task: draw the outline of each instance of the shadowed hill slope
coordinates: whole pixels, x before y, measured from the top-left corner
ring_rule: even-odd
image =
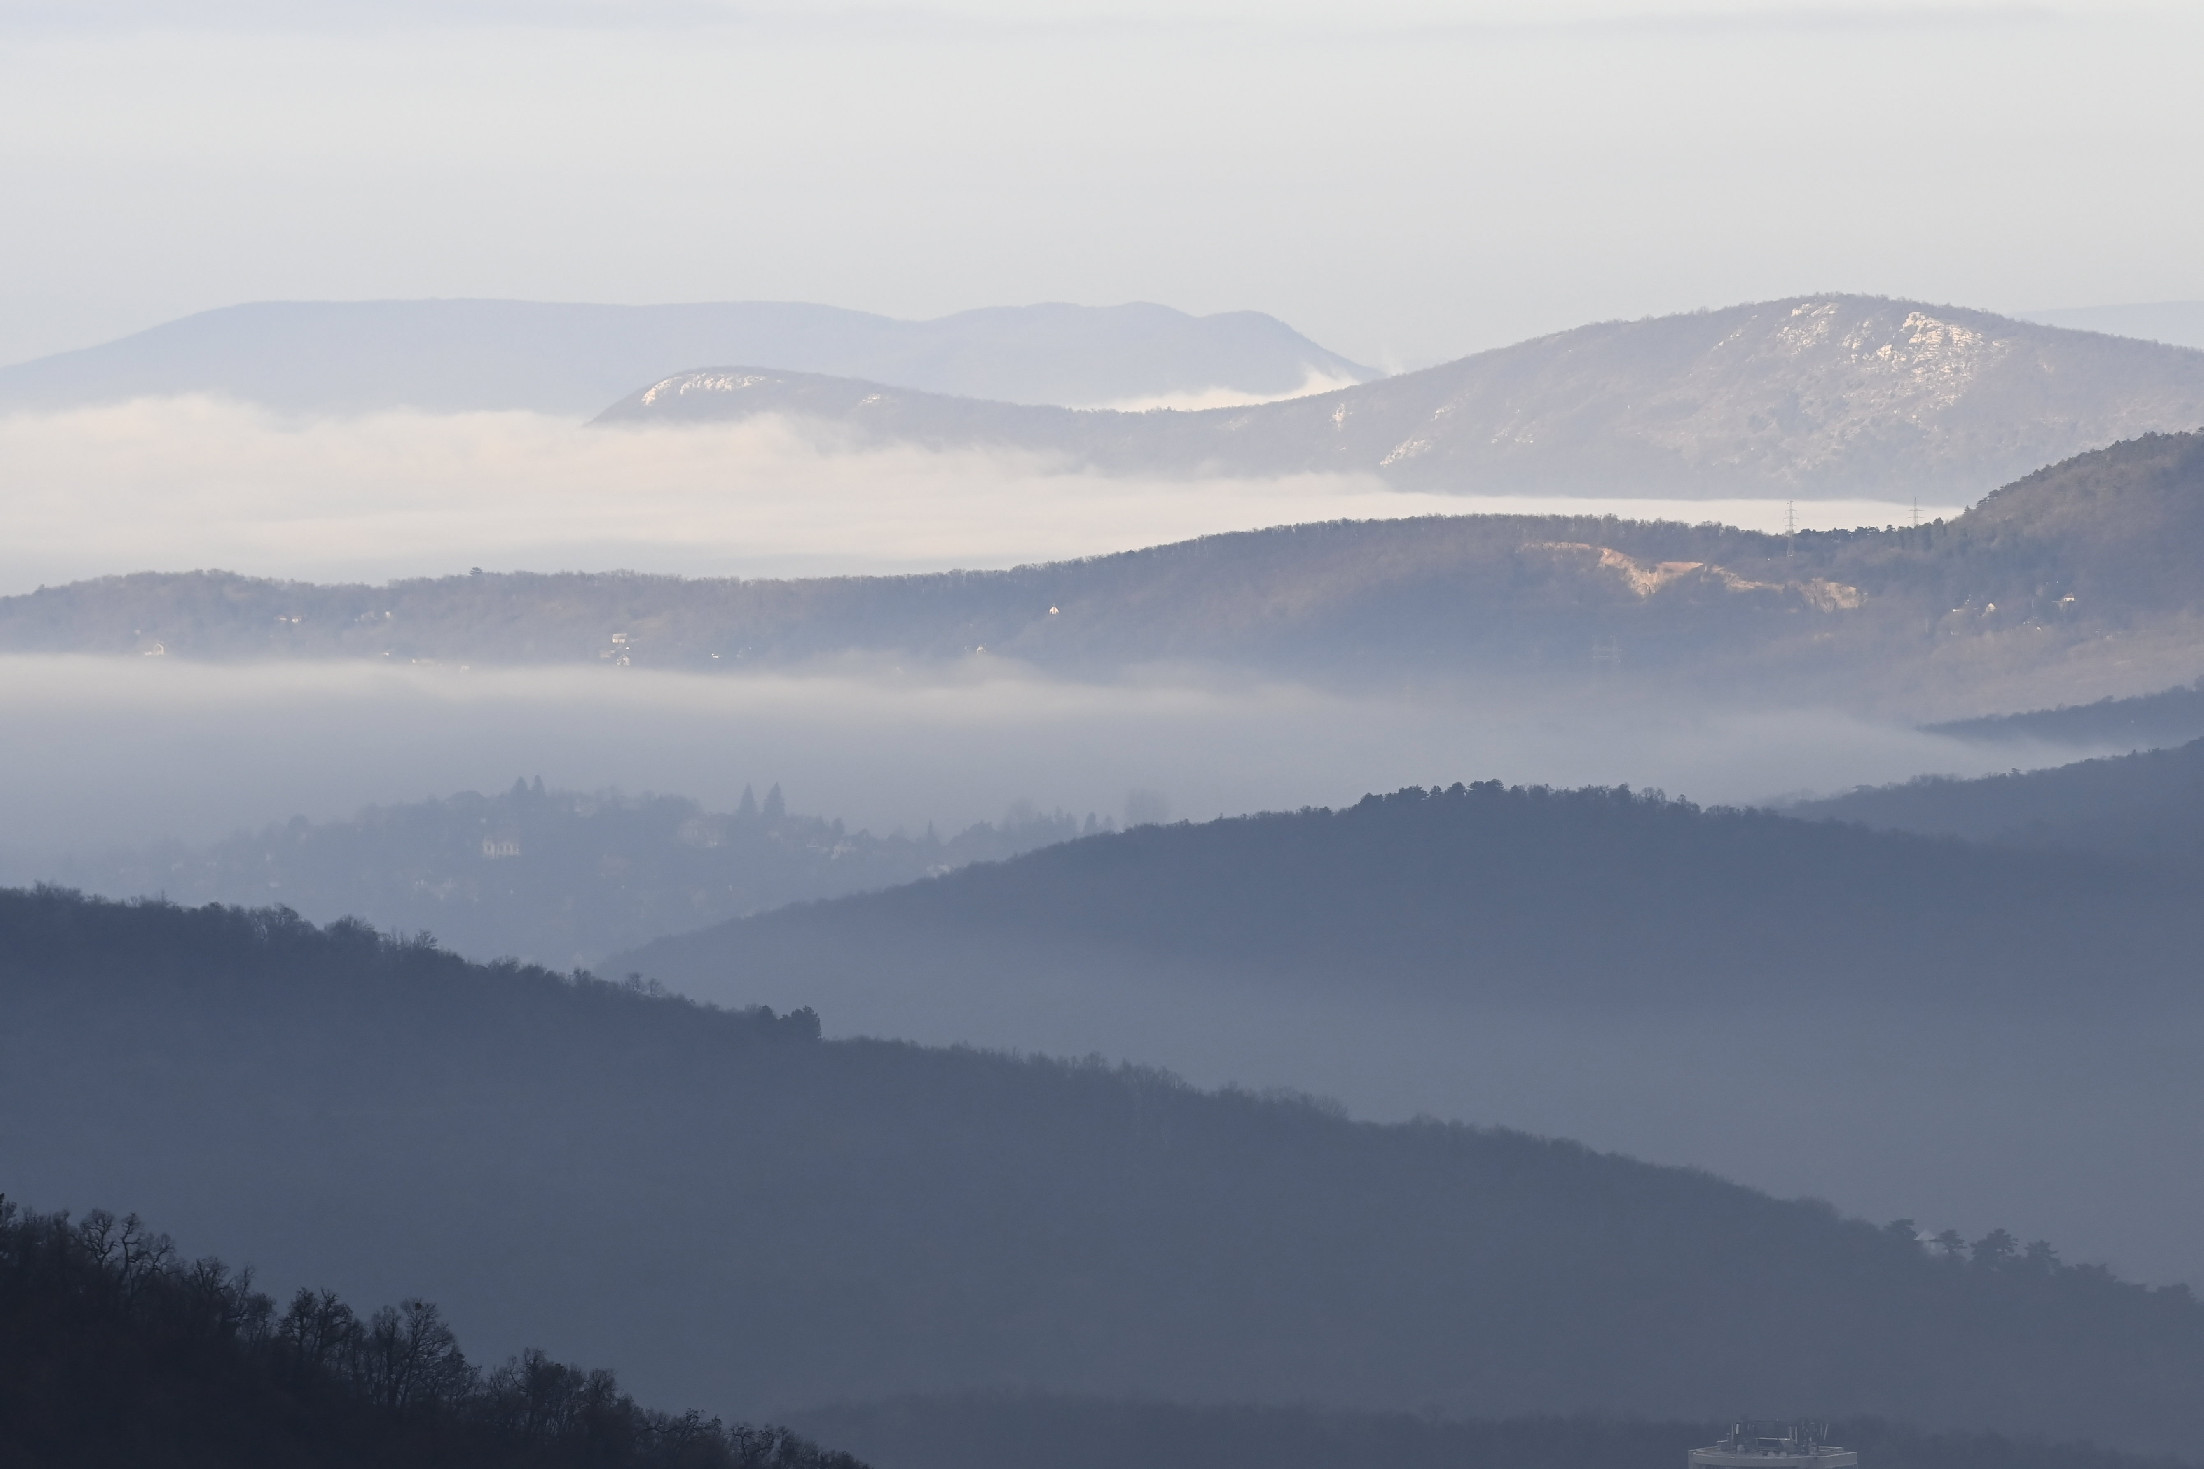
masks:
[[[1937,1005],[2099,1006],[2115,997],[2102,985],[2077,996],[2068,980],[2084,964],[2110,969],[2131,996],[2187,989],[2185,958],[2204,921],[2188,914],[2183,887],[2123,865],[2046,855],[2007,854],[1759,812],[1708,810],[1626,790],[1508,788],[1494,782],[1368,797],[1353,807],[1232,818],[1087,838],[874,894],[795,906],[645,946],[622,961],[694,990],[716,975],[788,974],[800,965],[879,969],[889,957],[952,947],[977,966],[1054,951],[1179,961],[1259,973],[1281,987],[1350,985],[1356,994],[1442,995],[1491,1003],[1657,1008],[1789,1001],[1827,993]]]
[[[2019,322],[1979,311],[1860,296],[1812,296],[1639,321],[1593,324],[1400,376],[1287,402],[1182,414],[1077,413],[957,399],[765,368],[765,362],[684,373],[645,385],[606,411],[601,421],[631,423],[722,421],[769,413],[822,421],[863,440],[951,448],[988,445],[1063,455],[1114,472],[1272,475],[1324,471],[1374,474],[1401,485],[1447,492],[1846,496],[1967,502],[2034,466],[2144,433],[2204,425],[2204,351]]]
[[[2037,741],[2081,747],[2123,747],[2133,750],[2168,747],[2204,737],[2204,679],[2193,683],[2129,698],[2105,698],[2089,703],[1952,721],[1928,726],[1929,731],[1981,742]]]
[[[1980,778],[1923,777],[1900,785],[1857,790],[1847,795],[1789,806],[1786,813],[1803,818],[1851,822],[1891,830],[1963,837],[2013,847],[2086,851],[2151,863],[2161,882],[2187,883],[2204,867],[2204,740],[2175,747],[2100,758],[2047,769]]]
[[[815,1004],[840,1033],[1135,1056],[1211,1082],[1301,1086],[1339,1097],[1362,1115],[1493,1119],[1870,1209],[1984,1226],[2001,1219],[2165,1277],[2204,1279],[2193,1229],[2204,1181],[2164,1163],[2204,1145],[2204,1087],[2188,1057],[2204,1039],[2204,999],[2193,968],[2204,925],[2185,875],[2089,854],[2008,851],[1758,812],[1711,811],[1623,791],[1506,789],[1496,783],[1368,798],[1352,808],[1272,814],[1085,839],[886,892],[781,910],[643,947],[611,962],[699,996]]]
[[[196,1242],[219,1237],[278,1286],[305,1278],[386,1297],[389,1277],[440,1300],[456,1328],[494,1355],[522,1341],[617,1364],[647,1396],[788,1408],[831,1400],[1025,1385],[1053,1391],[1494,1413],[1585,1409],[1700,1418],[1739,1396],[2160,1447],[2187,1441],[2192,1385],[2204,1367],[2204,1310],[2182,1289],[2147,1291],[1994,1234],[1957,1251],[1715,1180],[1507,1132],[1356,1123],[1310,1104],[1198,1092],[1150,1073],[872,1043],[819,1042],[799,1018],[724,1013],[510,966],[485,968],[344,926],[318,931],[280,914],[91,903],[58,893],[0,893],[0,1154],[27,1199],[133,1198]]]

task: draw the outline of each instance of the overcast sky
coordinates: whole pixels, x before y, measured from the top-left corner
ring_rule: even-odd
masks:
[[[0,0],[0,362],[89,343],[191,311],[250,299],[470,295],[634,302],[759,298],[817,300],[911,317],[1037,299],[1272,311],[1336,350],[1385,366],[1416,365],[1577,323],[1817,290],[1856,289],[2010,310],[2204,296],[2204,111],[2194,95],[2204,22],[2197,6],[1517,3],[997,0],[809,6],[685,0],[353,4],[342,0]]]

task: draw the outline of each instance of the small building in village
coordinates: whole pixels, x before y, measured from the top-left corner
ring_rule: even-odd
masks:
[[[1828,1425],[1811,1421],[1771,1424],[1741,1419],[1734,1423],[1728,1437],[1710,1446],[1689,1451],[1686,1469],[1857,1469],[1859,1454],[1825,1442]]]

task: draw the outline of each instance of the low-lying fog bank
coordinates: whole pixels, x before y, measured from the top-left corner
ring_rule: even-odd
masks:
[[[36,879],[42,855],[172,839],[196,842],[296,815],[334,818],[367,804],[504,788],[523,775],[565,788],[673,792],[731,811],[747,785],[781,784],[793,806],[883,833],[998,819],[1012,802],[1123,815],[1129,792],[1143,792],[1140,815],[1177,818],[1350,802],[1372,790],[1464,780],[1653,786],[1709,803],[1742,803],[1942,772],[1969,774],[2076,758],[2070,747],[1983,745],[1815,710],[1728,710],[1339,697],[1292,684],[1150,681],[1091,685],[1043,679],[982,662],[925,679],[885,672],[700,676],[598,667],[533,670],[346,664],[189,665],[164,659],[0,657],[0,812],[9,881]]]
[[[998,819],[1015,802],[1148,820],[1351,803],[1366,792],[1461,780],[1653,786],[1709,803],[1741,803],[1941,772],[1968,774],[2075,759],[2072,747],[1975,744],[1828,712],[1468,701],[1348,699],[1284,683],[1066,683],[981,664],[927,679],[884,672],[700,676],[603,667],[530,670],[343,664],[190,665],[167,659],[0,658],[0,880],[24,884],[53,874],[61,854],[214,837],[245,827],[466,790],[503,791],[524,774],[556,787],[681,793],[722,812],[777,783],[792,806],[884,834]],[[2078,1051],[2066,1029],[2018,1020],[1919,1034],[1901,1017],[1835,1005],[1802,1030],[1798,1017],[1493,1016],[1365,998],[1204,993],[1162,975],[1105,990],[1021,972],[949,1001],[888,983],[824,988],[746,976],[740,1002],[817,1008],[829,1032],[1112,1055],[1176,1068],[1198,1082],[1297,1087],[1339,1097],[1359,1116],[1444,1115],[1524,1127],[1664,1161],[1693,1163],[1780,1193],[1825,1193],[1846,1209],[1976,1230],[2000,1224],[2036,1231],[2151,1278],[2204,1278],[2182,1222],[2204,1201],[2166,1159],[2169,1134],[2129,1125],[2185,1086],[2186,1046],[2155,1026],[2103,1032]],[[2153,1207],[2107,1215],[2097,1201],[2155,1178]]]
[[[0,414],[0,493],[10,505],[10,537],[0,552],[0,594],[115,572],[211,568],[308,580],[372,580],[488,569],[624,568],[691,575],[791,575],[988,568],[1125,550],[1218,532],[1331,519],[1474,513],[1590,513],[1731,523],[1772,532],[1786,525],[1783,501],[1470,497],[1391,490],[1371,476],[1307,474],[1282,478],[1110,478],[1027,453],[843,450],[811,428],[776,420],[676,428],[591,427],[536,413],[381,414],[291,421],[246,404],[178,397],[63,412]],[[1796,521],[1804,529],[1904,523],[1914,511],[1905,503],[1800,501]]]

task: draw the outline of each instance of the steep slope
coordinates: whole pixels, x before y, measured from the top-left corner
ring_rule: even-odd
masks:
[[[2076,854],[2008,852],[1760,813],[1710,811],[1627,792],[1505,789],[1497,783],[1368,798],[1354,807],[1129,830],[875,894],[795,907],[646,946],[612,962],[698,996],[813,1004],[843,1033],[1141,1057],[1208,1081],[1305,1087],[1340,1097],[1362,1115],[1490,1118],[1881,1212],[2009,1221],[2156,1274],[2204,1280],[2204,1258],[2187,1223],[2204,1204],[2204,1182],[2162,1164],[2204,1143],[2204,1084],[2186,1058],[2204,1034],[2193,956],[2204,926],[2183,876]]]
[[[1041,1390],[1476,1412],[1571,1410],[1702,1418],[1738,1396],[2160,1448],[2187,1441],[2193,1381],[2204,1366],[2204,1310],[2183,1290],[2145,1291],[1986,1233],[1978,1251],[1954,1251],[1718,1181],[1506,1132],[1355,1123],[1308,1103],[1200,1093],[1152,1074],[893,1045],[821,1042],[796,1018],[727,1014],[513,967],[482,968],[345,927],[319,932],[279,914],[104,905],[21,892],[0,894],[0,1158],[28,1201],[130,1197],[195,1246],[218,1237],[278,1287],[305,1279],[384,1299],[391,1279],[442,1302],[455,1328],[489,1355],[534,1340],[559,1355],[614,1361],[646,1397],[765,1406],[1024,1384]]]
[[[804,303],[758,302],[623,306],[483,300],[254,303],[202,313],[99,346],[0,368],[0,409],[62,408],[141,397],[206,392],[293,413],[345,413],[404,407],[443,412],[523,409],[569,417],[593,412],[637,383],[706,363],[734,360],[803,371],[866,377],[911,388],[1035,403],[1098,405],[1147,400],[1252,401],[1368,379],[1375,374],[1312,343],[1275,319],[1252,311],[1197,317],[1148,303],[1102,308],[1055,305],[982,309],[920,323]]]
[[[1059,673],[1102,677],[1154,662],[1216,663],[1305,678],[1419,683],[1529,681],[1615,693],[1618,689],[1879,704],[1918,718],[1977,714],[2031,700],[2098,696],[2193,677],[2199,620],[2204,617],[2204,433],[2138,438],[2030,474],[1954,520],[1910,528],[1772,536],[1723,527],[1585,517],[1476,516],[1292,526],[1000,572],[748,582],[625,575],[484,575],[367,586],[314,586],[207,573],[119,576],[0,599],[0,651],[206,658],[357,658],[608,665],[718,673],[864,654],[944,664],[986,653]]]
[[[759,361],[681,373],[650,382],[606,410],[600,421],[634,423],[721,421],[771,413],[824,421],[857,438],[946,448],[986,444],[1060,454],[1113,472],[1283,474],[1321,471],[1371,473],[1403,486],[1444,492],[1919,497],[1937,504],[1971,500],[2032,467],[2147,432],[2188,430],[2204,423],[2204,351],[2024,323],[1982,312],[1866,296],[1811,296],[1649,320],[1591,325],[1392,378],[1287,402],[1186,413],[1074,413],[968,401],[783,371]]]

